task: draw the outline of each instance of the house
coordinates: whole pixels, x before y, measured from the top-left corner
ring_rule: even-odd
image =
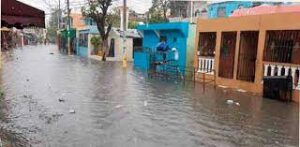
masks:
[[[236,17],[252,15],[268,14],[277,13],[281,13],[296,12],[300,13],[300,5],[285,5],[277,6],[265,5],[261,5],[256,7],[250,8],[238,9],[233,12],[232,17]]]
[[[166,40],[167,44],[168,44],[169,48],[176,48],[179,54],[178,65],[179,67],[184,68],[188,65],[193,65],[193,60],[195,33],[195,25],[190,24],[186,22],[174,22],[170,23],[151,24],[139,25],[137,28],[138,31],[142,32],[143,40],[142,49],[134,52],[134,67],[139,68],[147,71],[150,67],[149,50],[156,53],[156,47],[160,41],[162,39]]]
[[[94,36],[100,36],[98,31],[97,26],[89,26],[84,28],[78,29],[77,34],[78,38],[77,45],[77,53],[79,56],[90,57],[94,57],[95,59],[95,55],[93,55],[94,46],[91,43],[91,38]],[[116,61],[122,61],[123,57],[123,51],[122,47],[123,39],[123,33],[117,28],[112,28],[109,35],[108,39],[109,51],[107,55],[107,60]],[[127,29],[126,33],[126,47],[125,52],[128,61],[132,61],[133,59],[133,51],[136,47],[140,47],[141,45],[141,37],[137,30],[133,29]]]
[[[70,54],[76,54],[76,29],[72,28],[69,29],[71,30],[64,29],[58,30],[57,33],[57,39],[58,49],[61,50],[59,51],[63,53],[67,53],[69,52],[68,49],[68,37],[70,37]]]
[[[242,8],[248,8],[252,7],[254,3],[250,1],[217,1],[215,2],[211,2],[208,6],[208,18],[212,18],[227,17],[231,16],[234,10]]]
[[[233,88],[243,89],[252,92],[262,95],[263,89],[263,78],[266,76],[272,76],[291,75],[293,78],[293,100],[299,102],[300,78],[299,80],[300,58],[300,21],[295,18],[300,18],[300,12],[296,12],[292,13],[282,13],[258,15],[225,18],[211,19],[206,20],[202,19],[198,19],[197,23],[196,48],[195,53],[196,53],[194,66],[198,69],[198,74],[206,74],[212,76],[215,72],[209,72],[215,70],[216,84],[223,85]]]

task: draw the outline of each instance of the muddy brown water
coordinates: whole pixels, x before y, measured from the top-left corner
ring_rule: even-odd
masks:
[[[179,82],[166,81],[147,78],[144,73],[130,67],[126,70],[121,68],[121,63],[113,62],[102,62],[75,56],[67,56],[58,53],[55,45],[41,46],[30,46],[3,53],[3,65],[1,71],[1,86],[5,94],[7,110],[7,116],[11,118],[7,123],[0,123],[4,127],[20,133],[27,138],[32,146],[62,147],[75,146],[81,147],[86,146],[95,146],[118,147],[122,146],[135,147],[165,146],[172,147],[183,147],[216,146],[220,147],[249,146],[253,147],[264,146],[298,146],[299,140],[299,116],[298,103],[287,103],[261,98],[250,94],[222,88],[214,89],[208,86],[203,94],[202,85],[196,85],[196,89],[190,84],[183,85]],[[226,99],[232,99],[240,103],[240,106],[226,104]],[[70,109],[75,109],[75,113],[69,113]],[[65,102],[58,102],[60,97]]]

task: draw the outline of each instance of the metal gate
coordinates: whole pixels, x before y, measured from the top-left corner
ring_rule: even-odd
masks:
[[[258,38],[259,32],[257,31],[243,31],[240,36],[239,55],[238,65],[237,78],[239,80],[254,82],[255,78],[256,62],[257,51],[258,43]]]
[[[233,78],[234,64],[235,50],[236,42],[236,38],[237,32],[222,32],[221,45],[221,51],[219,65],[219,73],[218,73],[220,77],[228,78],[232,79]]]

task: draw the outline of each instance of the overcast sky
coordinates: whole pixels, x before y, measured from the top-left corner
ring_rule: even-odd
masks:
[[[58,0],[17,0],[27,4],[42,10],[45,11],[46,15],[46,22],[49,18],[49,13],[51,12],[50,7],[51,6],[53,7],[58,6]],[[134,10],[139,13],[144,13],[151,7],[152,1],[153,0],[127,0],[128,7]],[[76,11],[80,12],[80,8],[83,6],[86,1],[87,0],[70,0],[70,7],[74,13],[74,11]],[[119,6],[123,4],[123,0],[116,0],[116,1],[113,6]],[[60,0],[61,1],[61,8],[64,8],[66,3],[66,0]]]

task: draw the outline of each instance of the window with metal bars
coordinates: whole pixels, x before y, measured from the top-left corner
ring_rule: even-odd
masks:
[[[216,32],[200,32],[199,35],[199,40],[198,47],[199,55],[202,56],[209,56],[214,57],[215,53],[216,39]]]
[[[235,52],[236,44],[236,40],[237,32],[222,32],[221,37],[220,57],[219,60],[219,76],[224,78],[228,78],[232,79],[233,78],[234,64]]]
[[[266,36],[264,54],[264,61],[272,62],[291,63],[296,64],[300,64],[300,30],[279,30],[277,31],[268,31],[266,32]]]

